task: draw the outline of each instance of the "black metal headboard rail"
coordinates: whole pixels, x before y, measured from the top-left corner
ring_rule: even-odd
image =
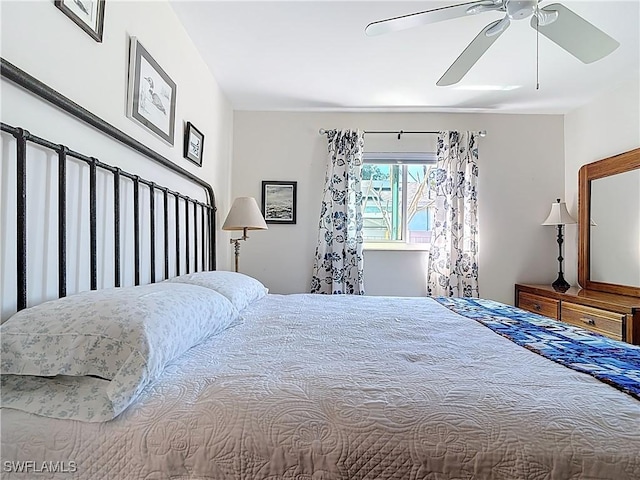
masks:
[[[135,285],[140,284],[140,200],[139,187],[143,185],[149,188],[150,244],[150,266],[151,282],[156,281],[155,261],[156,249],[155,192],[161,191],[164,214],[163,222],[163,242],[165,251],[164,278],[169,277],[169,232],[168,219],[169,197],[173,197],[175,205],[175,275],[181,274],[180,229],[180,199],[184,205],[184,238],[185,255],[184,270],[189,274],[193,269],[198,270],[198,257],[201,270],[214,270],[216,266],[216,256],[215,197],[213,189],[209,184],[105,121],[4,59],[0,57],[0,72],[1,76],[57,107],[200,187],[206,192],[206,204],[119,168],[50,141],[31,134],[26,130],[2,123],[2,130],[16,137],[17,186],[17,310],[24,309],[27,305],[26,167],[28,142],[53,150],[58,156],[58,295],[65,296],[67,287],[66,274],[66,165],[68,157],[87,163],[89,169],[89,225],[91,290],[97,288],[97,264],[96,171],[100,169],[113,174],[114,220],[114,286],[120,286],[121,278],[120,237],[120,182],[124,178],[133,181]],[[190,238],[190,217],[193,221],[194,239]],[[194,249],[195,262],[190,262],[190,247]],[[199,249],[198,236],[202,242]],[[197,228],[200,223],[200,236]]]
[[[141,244],[140,231],[140,185],[145,185],[149,188],[150,273],[151,283],[157,281],[156,262],[156,190],[162,192],[163,206],[163,243],[165,252],[163,279],[169,278],[169,197],[173,198],[175,209],[175,275],[212,268],[215,253],[213,239],[210,234],[214,213],[214,207],[117,167],[106,164],[94,157],[90,157],[34,135],[23,129],[1,123],[1,130],[14,136],[16,140],[17,252],[17,311],[27,307],[27,146],[30,142],[57,152],[58,169],[58,295],[63,298],[67,293],[67,253],[66,230],[67,220],[66,197],[67,192],[66,167],[69,159],[78,159],[89,166],[89,207],[90,289],[97,289],[98,268],[97,255],[97,198],[98,192],[96,178],[98,169],[112,173],[113,202],[114,270],[114,287],[121,287],[121,271],[122,263],[120,248],[123,239],[120,225],[121,215],[121,201],[120,188],[122,179],[130,179],[133,183],[134,283],[140,285]],[[181,227],[181,199],[184,206],[185,241],[184,266],[181,271],[180,233]],[[192,218],[194,235],[190,237],[190,218]],[[193,261],[191,261],[190,246],[194,249]],[[198,236],[198,223],[201,227]]]

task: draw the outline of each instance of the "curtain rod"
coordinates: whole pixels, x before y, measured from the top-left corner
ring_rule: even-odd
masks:
[[[407,134],[439,134],[439,131],[408,131],[400,130],[398,131],[364,131],[365,134],[397,134],[399,141],[402,135]],[[486,130],[482,130],[481,131],[473,132],[482,137],[486,137]],[[327,134],[330,130],[322,128],[319,130],[319,134],[324,135],[322,134]]]

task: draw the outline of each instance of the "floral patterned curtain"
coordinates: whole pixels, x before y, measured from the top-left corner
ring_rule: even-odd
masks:
[[[328,159],[319,226],[318,244],[316,248],[311,286],[311,293],[336,294],[364,294],[363,275],[362,234],[363,226],[362,209],[361,176],[364,140],[363,132],[359,130],[332,130],[327,133],[328,139]]]
[[[469,297],[479,297],[478,274],[478,231],[477,208],[478,149],[475,134],[470,132],[445,131],[438,134],[437,165],[435,179],[430,188],[435,191],[435,219],[429,256],[427,279],[428,296]]]

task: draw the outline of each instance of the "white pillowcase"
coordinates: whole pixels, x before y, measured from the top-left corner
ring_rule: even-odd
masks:
[[[238,317],[238,310],[223,296],[211,290],[193,285],[164,283],[150,285],[108,289],[81,293],[49,302],[18,312],[0,327],[1,343],[2,403],[4,407],[12,407],[55,418],[70,418],[86,421],[105,421],[115,417],[131,404],[145,387],[160,376],[166,365],[203,340],[229,327]]]
[[[211,271],[207,272],[201,272],[183,275],[169,279],[167,282],[186,283],[205,287],[213,290],[223,295],[240,311],[252,303],[262,298],[268,293],[268,290],[261,282],[254,278],[240,273],[228,271]]]

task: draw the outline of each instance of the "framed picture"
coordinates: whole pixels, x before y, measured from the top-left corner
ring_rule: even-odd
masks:
[[[266,223],[277,224],[296,224],[296,206],[297,182],[293,181],[262,181],[262,212],[265,219]]]
[[[130,40],[129,80],[127,98],[127,116],[138,122],[153,132],[169,144],[174,145],[174,132],[176,105],[176,85],[136,38],[132,36]]]
[[[204,136],[191,122],[187,122],[184,138],[184,158],[188,159],[199,166],[202,166],[203,151],[204,145]]]
[[[65,14],[88,34],[98,42],[102,42],[104,18],[105,0],[55,0],[54,5]]]

